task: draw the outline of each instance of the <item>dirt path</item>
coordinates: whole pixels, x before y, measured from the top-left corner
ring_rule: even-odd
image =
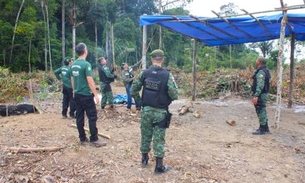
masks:
[[[121,182],[134,183],[157,183],[161,182],[176,183],[202,182],[213,183],[298,183],[305,182],[305,146],[305,112],[296,113],[291,109],[282,109],[281,127],[278,131],[271,128],[272,133],[264,136],[254,136],[250,133],[258,127],[257,118],[253,107],[250,102],[236,99],[229,99],[221,101],[198,101],[194,103],[194,109],[201,112],[201,118],[195,118],[190,112],[180,117],[177,111],[187,100],[180,100],[173,103],[169,109],[174,113],[171,127],[167,130],[166,143],[166,153],[164,162],[172,168],[167,174],[157,176],[153,175],[154,163],[153,154],[150,153],[149,167],[141,169],[140,162],[141,155],[139,150],[140,132],[140,116],[132,116],[125,110],[125,106],[118,105],[115,112],[99,110],[98,128],[100,132],[110,135],[112,139],[103,139],[107,141],[107,147],[97,148],[88,145],[79,145],[77,129],[70,126],[75,120],[61,119],[61,99],[53,99],[42,105],[46,112],[42,115],[38,114],[30,114],[18,116],[4,117],[0,118],[0,183],[26,182],[37,183],[43,182],[92,183],[117,183]],[[53,152],[27,153],[26,154],[10,152],[8,147],[47,147],[54,146],[63,147],[61,151]],[[271,124],[274,124],[274,105],[270,104],[268,108],[268,114]],[[235,119],[237,126],[229,126],[225,121],[229,119]],[[115,87],[115,93],[124,93],[124,87]]]

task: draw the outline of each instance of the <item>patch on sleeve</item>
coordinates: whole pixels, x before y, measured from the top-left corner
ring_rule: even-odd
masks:
[[[91,71],[91,67],[89,65],[88,70],[89,71]]]
[[[178,89],[178,87],[173,76],[171,74],[171,78],[175,88]]]

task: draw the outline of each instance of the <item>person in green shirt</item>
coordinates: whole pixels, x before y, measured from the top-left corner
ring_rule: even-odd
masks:
[[[255,107],[256,112],[258,117],[260,126],[259,127],[254,133],[253,131],[253,135],[263,135],[270,132],[268,125],[268,119],[267,115],[266,106],[268,100],[268,96],[270,84],[270,80],[271,78],[269,71],[266,66],[266,59],[261,57],[256,60],[256,63],[257,69],[253,76],[253,83],[252,87],[253,97],[252,101]]]
[[[73,59],[69,57],[68,57],[64,59],[64,66],[61,67],[55,70],[54,73],[56,77],[58,80],[62,80],[63,84],[63,88],[62,91],[63,95],[62,108],[62,118],[67,118],[67,113],[69,105],[70,106],[70,110],[69,114],[70,114],[69,118],[75,118],[75,112],[76,108],[73,96],[73,92],[71,84],[71,77],[70,70],[71,70],[70,66],[72,65],[73,61]]]
[[[132,105],[132,98],[130,94],[130,91],[132,84],[136,77],[134,71],[138,69],[138,68],[141,63],[141,59],[140,61],[131,66],[130,67],[127,63],[123,63],[122,66],[122,77],[123,83],[125,87],[127,96],[127,109],[130,110]],[[136,110],[140,110],[140,107],[138,103],[136,102],[135,101]]]
[[[87,46],[83,43],[79,43],[75,50],[78,56],[78,59],[74,61],[71,67],[72,79],[72,86],[74,90],[74,96],[76,104],[76,121],[77,127],[79,134],[79,138],[82,144],[88,141],[84,128],[85,111],[87,116],[89,124],[90,136],[90,142],[97,147],[104,146],[106,145],[106,142],[99,140],[98,135],[98,130],[96,126],[97,118],[97,111],[95,103],[98,104],[99,102],[99,97],[97,94],[94,81],[92,75],[93,75],[92,68],[90,63],[86,61],[87,53],[88,55]]]
[[[113,108],[113,96],[112,89],[110,83],[113,82],[116,77],[117,76],[113,74],[110,69],[107,65],[107,60],[103,57],[102,57],[98,59],[100,65],[98,68],[99,77],[100,81],[100,89],[102,96],[101,104],[101,108],[104,109],[108,101],[108,105],[112,108]]]
[[[141,72],[132,85],[131,90],[131,94],[138,103],[142,106],[141,115],[141,143],[140,150],[142,154],[142,167],[146,167],[148,163],[149,158],[148,154],[150,150],[151,141],[153,141],[153,147],[154,155],[156,159],[156,164],[154,172],[156,174],[164,173],[170,168],[163,164],[163,158],[165,153],[164,149],[165,143],[165,134],[166,130],[169,126],[171,115],[168,110],[168,108],[172,101],[178,99],[178,88],[175,82],[172,74],[167,69],[161,68],[164,61],[164,51],[157,49],[150,54],[151,58],[152,66],[145,70]],[[138,93],[142,90],[142,96]]]

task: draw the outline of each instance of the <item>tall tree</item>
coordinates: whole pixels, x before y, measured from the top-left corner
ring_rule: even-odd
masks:
[[[13,52],[15,37],[16,33],[15,35],[15,32],[17,28],[18,23],[21,11],[23,7],[25,0],[22,0],[21,4],[19,8],[19,10],[17,14],[16,21],[15,19],[15,24],[12,40],[11,50],[10,54],[9,63],[11,63]]]
[[[66,41],[65,38],[65,32],[66,34],[65,29],[65,7],[66,3],[65,2],[67,1],[63,0],[62,1],[62,5],[61,3],[62,8],[62,12],[61,10],[62,15],[61,19],[62,33],[61,31],[62,39],[62,57],[61,61],[62,60],[67,56],[64,55],[66,55],[65,51],[66,53],[65,46],[66,46],[65,41]]]

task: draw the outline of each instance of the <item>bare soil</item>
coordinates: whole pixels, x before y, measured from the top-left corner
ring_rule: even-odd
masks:
[[[166,142],[166,154],[163,162],[172,168],[166,173],[161,175],[153,175],[155,164],[152,151],[150,155],[149,166],[143,169],[140,164],[141,154],[139,150],[140,142],[140,114],[130,113],[124,105],[116,105],[115,110],[107,110],[103,111],[98,107],[98,120],[97,124],[99,132],[109,135],[111,139],[100,138],[107,142],[107,146],[98,148],[92,146],[88,144],[80,145],[76,128],[69,126],[75,124],[75,120],[61,119],[61,93],[56,93],[50,98],[40,104],[44,110],[45,114],[28,114],[0,118],[0,183],[95,183],[159,183],[163,182],[172,183],[188,183],[192,182],[213,183],[298,183],[305,182],[305,125],[305,111],[296,113],[293,109],[282,108],[281,116],[280,129],[276,130],[271,127],[271,134],[259,136],[255,136],[251,133],[258,128],[258,119],[250,100],[244,100],[234,97],[230,97],[220,100],[209,101],[199,100],[194,103],[193,111],[201,112],[201,118],[195,118],[191,112],[178,116],[178,109],[189,100],[182,98],[172,104],[169,109],[174,113],[171,125],[167,131]],[[61,147],[61,150],[53,152],[45,152],[19,153],[9,150],[10,147],[30,148],[39,147]],[[267,109],[270,123],[273,127],[275,120],[275,104],[269,104]],[[125,93],[124,87],[119,86],[113,86],[114,94]],[[230,126],[225,122],[230,119],[236,121],[236,126]]]

